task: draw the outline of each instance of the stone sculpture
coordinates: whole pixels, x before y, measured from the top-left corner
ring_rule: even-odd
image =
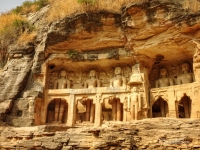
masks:
[[[67,72],[64,70],[63,69],[60,73],[59,79],[55,80],[54,85],[54,89],[59,89],[70,88],[70,81],[66,79]]]
[[[192,72],[190,70],[189,64],[185,62],[186,63],[183,63],[181,67],[182,67],[182,71],[183,73],[182,74],[178,76],[177,81],[177,83],[178,85],[183,84],[194,82],[194,76]]]
[[[97,79],[96,75],[96,71],[95,70],[91,70],[89,74],[89,79],[85,81],[84,86],[84,88],[89,88],[100,87],[100,80]]]
[[[174,83],[173,79],[169,77],[167,73],[167,69],[165,68],[161,68],[160,71],[160,79],[157,79],[156,82],[156,88],[170,86],[174,85]]]
[[[133,66],[132,69],[132,74],[130,78],[130,81],[128,82],[129,86],[131,84],[141,84],[143,80],[141,75],[140,72],[139,68],[139,64],[137,64]]]
[[[114,72],[115,74],[114,79],[113,77],[110,81],[110,87],[122,87],[120,86],[126,87],[126,79],[123,75],[122,77],[122,71],[121,67],[116,67]]]

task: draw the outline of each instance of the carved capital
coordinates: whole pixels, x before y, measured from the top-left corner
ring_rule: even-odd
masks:
[[[102,103],[102,93],[98,93],[100,94],[96,94],[96,102],[98,103]]]

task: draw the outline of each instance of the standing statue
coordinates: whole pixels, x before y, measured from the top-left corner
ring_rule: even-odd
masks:
[[[89,79],[85,81],[84,86],[84,88],[89,88],[100,87],[100,80],[97,79],[96,75],[96,71],[95,70],[91,70],[89,74]]]
[[[170,86],[174,85],[174,83],[173,79],[169,77],[167,73],[167,69],[165,68],[161,68],[160,71],[160,79],[157,79],[156,82],[156,88]]]
[[[65,100],[59,99],[55,99],[55,122],[60,122],[61,124],[63,117],[64,110],[65,108],[65,102],[66,104]],[[54,89],[63,89],[67,87],[68,88],[70,88],[70,81],[66,79],[66,75],[67,75],[66,71],[62,70],[60,73],[59,79],[57,79],[54,83]]]
[[[123,75],[122,77],[122,71],[121,67],[116,67],[114,73],[115,73],[115,77],[110,80],[110,87],[122,87],[120,86],[125,87],[126,87],[126,79]]]
[[[54,89],[61,89],[70,88],[70,81],[66,79],[67,72],[64,70],[63,69],[60,73],[59,79],[55,80],[54,85]]]
[[[194,80],[194,74],[190,71],[189,64],[187,63],[183,63],[181,67],[182,67],[183,74],[182,72],[182,74],[178,76],[177,81],[177,83],[178,85],[183,84],[194,82],[195,78]]]

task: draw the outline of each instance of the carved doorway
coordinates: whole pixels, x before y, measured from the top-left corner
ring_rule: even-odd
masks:
[[[189,97],[187,96],[186,96],[182,97],[182,99],[177,103],[178,105],[177,109],[178,107],[178,118],[190,118],[191,112],[191,101]]]
[[[67,122],[68,106],[66,102],[67,101],[60,98],[56,99],[55,99],[50,102],[47,108],[47,115],[46,122],[49,123],[65,123]]]
[[[156,101],[155,101],[153,105],[152,106],[152,116],[153,118],[158,117],[167,117],[168,115],[169,110],[168,109],[168,104],[164,99],[160,98]]]

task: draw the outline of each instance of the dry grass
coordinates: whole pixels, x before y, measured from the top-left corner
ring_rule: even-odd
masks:
[[[26,45],[28,43],[33,42],[34,38],[35,38],[37,34],[38,33],[34,32],[29,33],[26,31],[22,33],[19,37],[17,41],[17,44],[20,45]]]
[[[77,0],[61,0],[59,1],[51,1],[50,4],[51,2],[51,7],[49,11],[48,16],[47,18],[50,22],[55,20],[59,20],[67,16],[71,15],[77,11],[81,12],[85,12],[83,10],[83,6],[81,4],[77,3]]]
[[[0,31],[2,31],[7,27],[11,25],[12,25],[14,20],[23,20],[23,19],[20,15],[16,14],[4,14],[0,16]]]
[[[111,12],[120,13],[121,12],[121,8],[129,4],[130,3],[134,4],[135,3],[140,3],[148,1],[146,0],[97,0],[94,5],[86,5],[78,3],[77,0],[65,0],[55,1],[51,0],[50,3],[51,3],[51,7],[49,11],[47,19],[51,22],[52,21],[59,20],[67,16],[70,16],[77,13],[83,13],[89,11],[96,11],[94,12],[103,11],[107,11]]]
[[[36,12],[37,10],[37,5],[35,4],[36,5],[32,5],[28,7],[29,6],[26,6],[22,7],[21,14],[28,14],[32,12]]]

